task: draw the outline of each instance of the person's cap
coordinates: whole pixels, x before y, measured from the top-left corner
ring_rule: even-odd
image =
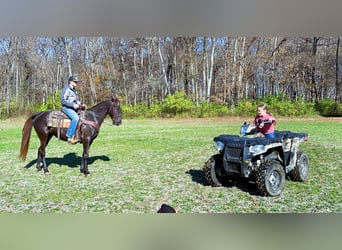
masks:
[[[69,81],[78,82],[79,80],[77,76],[74,75],[69,77]]]

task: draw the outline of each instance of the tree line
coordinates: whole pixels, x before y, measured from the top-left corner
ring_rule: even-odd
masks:
[[[299,100],[316,103],[326,99],[331,99],[340,104],[342,97],[341,90],[340,37],[164,37],[142,37],[138,38],[122,37],[6,37],[0,39],[0,116],[5,117],[33,110],[39,106],[50,108],[58,107],[60,91],[70,75],[76,72],[81,80],[78,89],[81,99],[90,106],[109,97],[113,94],[117,94],[125,105],[145,105],[162,104],[167,97],[182,91],[196,105],[207,103],[218,103],[233,108],[241,101],[255,100],[269,96],[286,96],[291,100]]]

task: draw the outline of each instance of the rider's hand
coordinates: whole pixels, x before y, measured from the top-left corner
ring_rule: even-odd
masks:
[[[74,107],[75,111],[76,110],[81,106],[79,104],[75,103],[73,107]]]
[[[271,122],[273,125],[277,122],[276,121],[274,118],[271,118],[268,120],[270,124]]]

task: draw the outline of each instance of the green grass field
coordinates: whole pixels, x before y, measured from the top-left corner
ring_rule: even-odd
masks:
[[[79,172],[82,152],[82,145],[70,145],[53,137],[45,153],[51,175],[46,176],[41,172],[36,172],[35,163],[39,141],[33,129],[26,163],[18,159],[21,137],[21,130],[25,119],[0,121],[0,212],[20,213],[25,212],[71,213],[80,212],[125,213],[155,213],[162,203],[167,203],[182,213],[257,213],[261,212],[280,213],[342,212],[342,192],[341,187],[342,167],[342,119],[279,119],[276,129],[309,133],[309,140],[299,146],[308,154],[311,163],[308,181],[304,183],[294,182],[287,180],[282,194],[277,197],[260,197],[254,185],[242,183],[230,188],[224,187],[211,187],[206,184],[202,169],[205,162],[215,152],[212,139],[219,134],[237,134],[244,119],[228,119],[150,120],[123,120],[121,127],[111,126],[109,119],[102,125],[99,136],[94,142],[90,150],[90,160],[89,169],[92,176],[86,177]]]

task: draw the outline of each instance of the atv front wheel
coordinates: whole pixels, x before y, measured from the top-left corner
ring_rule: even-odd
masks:
[[[297,158],[296,165],[293,170],[289,173],[290,178],[295,181],[303,182],[306,181],[307,178],[309,173],[309,159],[307,155],[307,154],[302,151],[299,151],[297,154]]]
[[[208,184],[214,187],[222,187],[224,182],[220,174],[221,168],[223,168],[223,166],[222,155],[218,154],[214,155],[205,163],[203,170],[205,175],[205,177],[206,181],[207,179]]]
[[[256,184],[259,191],[262,195],[267,196],[275,196],[279,195],[282,191],[284,187],[285,183],[285,172],[282,166],[279,161],[274,160],[270,160],[272,161],[269,161],[257,172],[256,177]]]

